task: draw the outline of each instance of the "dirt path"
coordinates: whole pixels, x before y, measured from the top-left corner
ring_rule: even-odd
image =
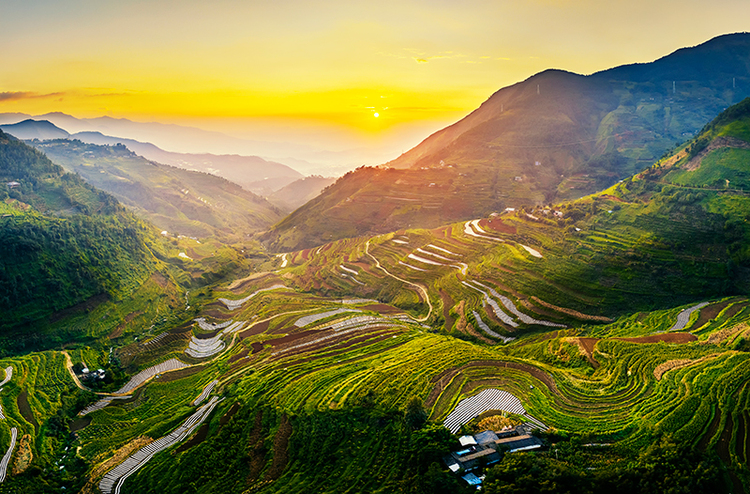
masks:
[[[433,311],[433,307],[426,289],[421,285],[403,279],[394,275],[388,271],[380,264],[378,259],[376,258],[369,252],[370,240],[367,240],[365,247],[365,253],[374,260],[377,269],[379,269],[389,276],[403,283],[417,288],[423,295],[429,307],[428,313],[425,317],[414,319],[418,322],[423,322],[429,319]]]

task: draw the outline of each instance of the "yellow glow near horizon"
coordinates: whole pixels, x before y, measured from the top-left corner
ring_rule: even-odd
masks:
[[[743,30],[750,15],[750,4],[744,0],[727,0],[707,18],[704,3],[697,0],[636,0],[611,2],[543,0],[470,0],[460,3],[437,0],[407,0],[379,3],[337,0],[268,2],[144,0],[117,1],[113,0],[10,0],[3,8],[0,36],[4,43],[0,76],[0,112],[48,113],[56,110],[80,117],[112,116],[143,120],[174,121],[217,118],[306,120],[349,129],[361,134],[380,134],[414,122],[440,122],[468,113],[498,89],[550,67],[588,73],[620,64],[651,61],[683,46],[695,45],[719,34]],[[639,36],[646,31],[659,36]]]

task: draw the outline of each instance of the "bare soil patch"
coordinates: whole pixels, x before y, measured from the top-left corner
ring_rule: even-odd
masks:
[[[230,364],[231,364],[245,357],[249,354],[249,349],[246,348],[244,349],[238,353],[231,356],[228,362]]]
[[[444,327],[448,332],[452,329],[455,322],[455,318],[450,314],[450,309],[455,305],[453,300],[447,292],[442,289],[439,290],[443,307],[443,314],[445,321]]]
[[[202,424],[194,434],[185,442],[178,447],[172,454],[177,454],[186,451],[192,447],[203,442],[206,438],[208,434],[209,429],[209,425],[207,422]]]
[[[268,328],[270,321],[266,321],[256,324],[245,330],[239,333],[239,338],[242,339],[246,338],[250,336],[257,335],[265,332]]]
[[[363,310],[368,310],[378,312],[382,314],[395,314],[404,313],[403,310],[393,306],[385,304],[373,304],[365,306],[359,308]]]
[[[253,355],[263,350],[264,346],[263,343],[259,342],[253,342],[251,345],[252,353]]]
[[[178,380],[184,378],[188,377],[201,371],[204,368],[200,366],[196,366],[192,367],[188,367],[174,371],[168,372],[162,374],[158,381],[161,382],[169,382]]]
[[[169,281],[164,275],[157,271],[152,274],[151,278],[159,287],[164,288],[169,284]]]
[[[229,421],[237,412],[240,408],[240,404],[236,401],[225,414],[221,417],[219,422],[220,426],[222,426],[226,425]]]
[[[12,471],[12,475],[17,475],[25,471],[29,466],[33,459],[33,455],[31,447],[31,436],[28,434],[24,434],[21,438],[18,451],[16,455]]]
[[[124,318],[123,322],[116,327],[108,336],[108,339],[113,339],[118,337],[122,335],[124,329],[134,318],[143,314],[143,311],[135,311],[130,313]]]
[[[76,432],[81,430],[88,426],[91,422],[91,417],[87,415],[83,417],[77,418],[71,422],[69,427],[71,432]]]
[[[493,230],[497,232],[511,234],[516,234],[517,230],[514,226],[506,224],[501,219],[497,218],[495,219],[483,219],[478,223],[483,229],[488,230]]]
[[[700,310],[698,320],[686,331],[692,331],[697,329],[706,324],[709,320],[713,319],[733,301],[729,300],[724,302],[709,305]]]
[[[18,395],[17,400],[17,405],[21,414],[25,420],[33,425],[36,431],[38,432],[39,426],[34,416],[28,401],[28,394],[26,390],[24,390]]]
[[[263,414],[261,410],[256,413],[254,425],[249,438],[248,447],[250,451],[249,456],[249,472],[245,482],[250,485],[258,479],[265,464],[266,451],[264,446],[262,424]]]
[[[88,299],[64,310],[56,312],[50,315],[49,321],[53,323],[57,322],[73,314],[91,311],[99,305],[109,300],[109,296],[105,293],[91,297]]]
[[[274,439],[272,464],[265,477],[270,480],[277,480],[282,474],[288,461],[288,445],[289,439],[293,431],[291,423],[286,414],[282,415],[280,426]]]
[[[308,336],[315,335],[323,332],[325,330],[309,330],[296,333],[292,334],[279,338],[273,339],[266,342],[267,343],[274,347],[288,343],[290,343]]]
[[[573,338],[577,343],[579,347],[583,352],[587,360],[595,369],[599,367],[600,364],[594,359],[593,354],[595,346],[599,340],[598,338],[585,337],[587,338]]]

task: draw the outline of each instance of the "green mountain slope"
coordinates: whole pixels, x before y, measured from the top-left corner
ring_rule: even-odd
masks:
[[[655,62],[620,67],[587,76],[551,69],[495,93],[475,111],[455,124],[436,133],[384,167],[404,169],[395,175],[383,170],[361,169],[328,189],[326,193],[274,228],[265,238],[271,248],[282,251],[313,246],[324,240],[343,238],[353,234],[380,233],[408,227],[435,227],[441,224],[484,215],[510,207],[531,206],[584,196],[610,185],[650,165],[667,150],[698,132],[705,123],[729,106],[750,94],[750,33],[722,36],[696,47],[680,50]]]
[[[126,397],[109,396],[92,408],[84,408],[100,398],[76,391],[59,351],[0,359],[0,366],[16,369],[2,401],[7,420],[0,423],[0,440],[9,441],[11,426],[30,436],[38,454],[24,474],[7,477],[3,487],[22,492],[67,491],[169,493],[195,492],[322,493],[475,493],[441,461],[460,445],[447,426],[460,434],[480,432],[480,420],[498,414],[536,429],[545,447],[534,452],[502,452],[496,467],[478,462],[489,492],[502,492],[505,487],[554,492],[747,492],[750,485],[750,389],[750,289],[745,246],[749,244],[750,193],[741,186],[742,172],[750,168],[742,153],[749,141],[750,99],[723,112],[694,139],[644,171],[598,193],[575,200],[427,229],[406,229],[382,235],[340,240],[266,260],[263,271],[187,295],[193,319],[163,324],[122,345],[102,339],[68,352],[76,366],[119,362],[139,378]],[[518,399],[489,403],[458,416],[453,411],[490,388]],[[23,405],[26,390],[33,415]]]
[[[113,197],[88,185],[78,176],[65,173],[62,168],[50,162],[45,156],[6,134],[0,134],[0,178],[3,184],[0,192],[2,216],[0,224],[2,270],[0,286],[0,308],[4,315],[1,325],[5,328],[39,319],[100,294],[117,298],[132,291],[146,280],[155,268],[155,259],[146,245],[148,228],[123,210]]]
[[[275,191],[267,197],[269,201],[285,211],[291,212],[318,196],[322,190],[335,182],[334,178],[311,175],[297,180]]]
[[[143,217],[161,229],[177,235],[204,237],[213,235],[228,240],[240,240],[255,232],[265,229],[281,217],[280,211],[266,200],[225,179],[209,174],[185,170],[149,161],[135,154],[122,145],[106,146],[84,143],[80,141],[59,139],[48,141],[31,141],[31,144],[68,170],[77,174],[96,187],[112,194]]]

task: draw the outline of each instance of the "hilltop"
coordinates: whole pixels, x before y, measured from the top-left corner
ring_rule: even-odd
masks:
[[[136,154],[121,144],[112,146],[106,145],[87,144],[77,140],[57,139],[41,141],[30,141],[31,145],[71,172],[78,174],[91,184],[110,193],[161,230],[166,230],[172,234],[199,237],[215,236],[228,241],[241,241],[249,235],[265,229],[281,218],[281,211],[264,199],[227,180],[212,174],[190,171],[150,161]]]
[[[532,206],[589,195],[649,166],[665,152],[696,134],[708,121],[729,106],[750,95],[750,33],[721,36],[696,47],[683,49],[654,62],[620,67],[586,76],[558,70],[547,70],[517,84],[499,90],[467,117],[425,139],[421,144],[380,168],[359,169],[341,179],[323,194],[280,223],[263,238],[273,250],[284,251],[313,246],[334,239],[418,227],[432,228],[446,223],[502,211],[506,207]]]

